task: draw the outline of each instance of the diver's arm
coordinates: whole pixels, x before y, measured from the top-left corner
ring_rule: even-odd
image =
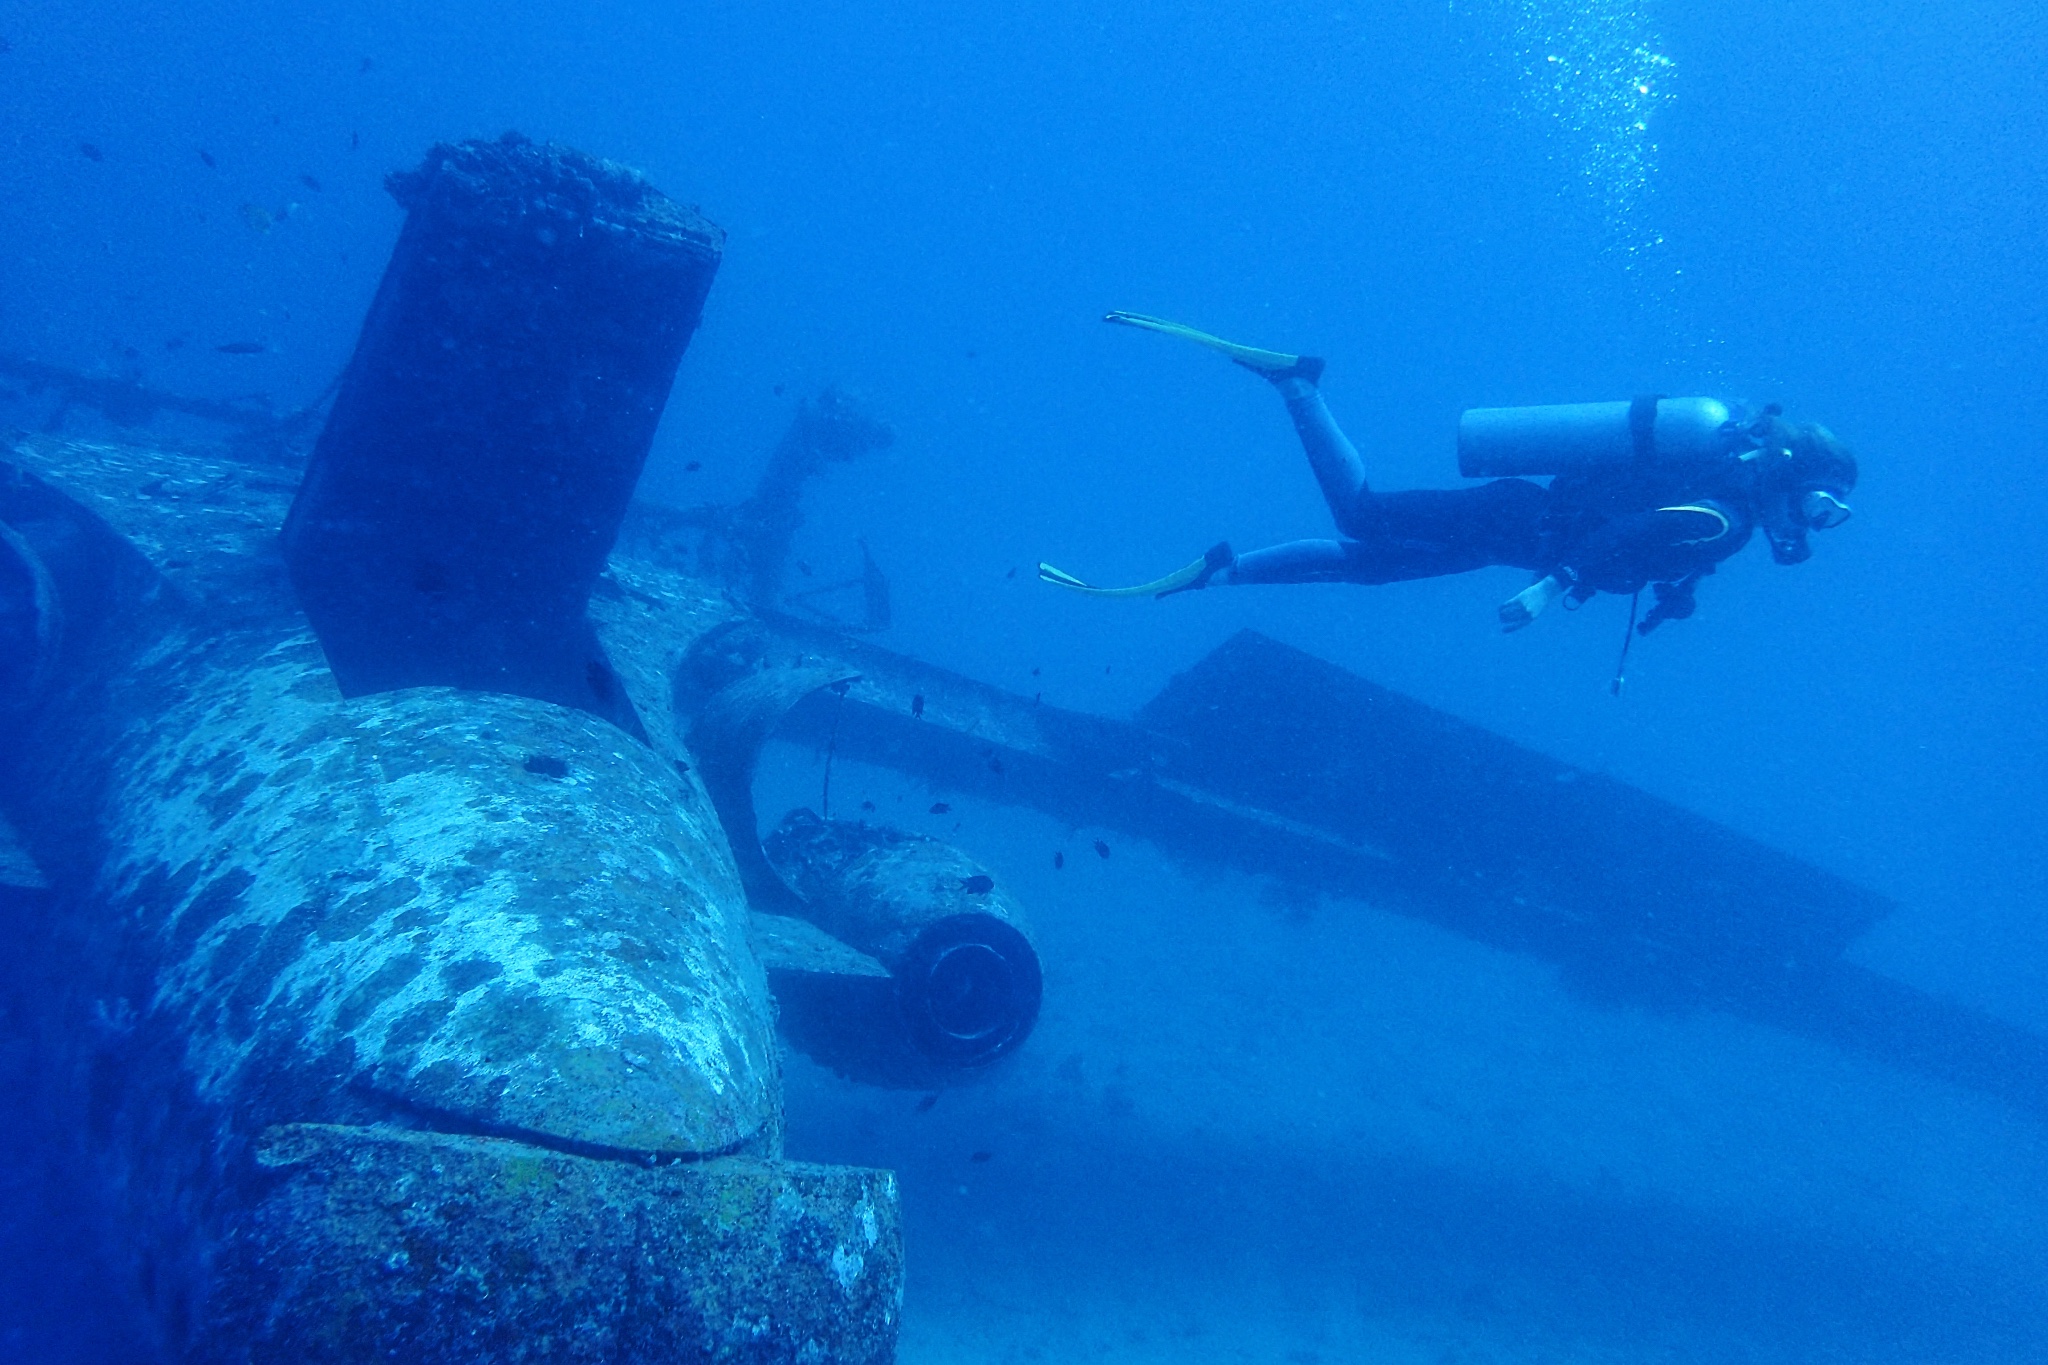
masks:
[[[1646,634],[1664,620],[1684,618],[1692,613],[1691,587],[1747,538],[1749,523],[1724,504],[1706,500],[1620,516],[1601,525],[1561,564],[1498,608],[1503,629],[1512,633],[1530,624],[1541,612],[1567,593],[1585,599],[1596,591],[1587,583],[1631,583],[1638,587],[1653,580],[1677,579],[1671,585],[1657,581],[1658,603],[1640,629]]]

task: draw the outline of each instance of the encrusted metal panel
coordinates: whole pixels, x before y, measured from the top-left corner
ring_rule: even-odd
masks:
[[[297,482],[296,470],[233,459],[218,452],[31,437],[18,442],[0,458],[59,489],[101,520],[144,557],[182,599],[205,607],[213,624],[226,626],[252,613],[269,616],[284,606],[284,565],[275,547],[276,533]]]
[[[446,685],[520,693],[631,722],[616,706],[604,657],[591,640],[584,606],[609,553],[719,262],[724,232],[623,165],[511,136],[433,147],[418,167],[386,182],[407,216],[281,536],[294,579],[344,689],[352,695],[407,686]]]
[[[225,1104],[253,1097],[264,1118],[317,1116],[289,1078],[334,1075],[417,1106],[581,1142],[644,1151],[772,1150],[777,1109],[766,989],[747,944],[741,891],[708,818],[690,814],[682,777],[646,747],[590,715],[514,697],[425,688],[343,701],[310,634],[284,637],[240,666],[187,669],[181,696],[136,736],[112,793],[108,900],[137,907],[163,963],[152,1008],[177,1015],[201,1098]]]
[[[291,1124],[266,1131],[254,1156],[267,1192],[225,1244],[207,1313],[219,1327],[193,1365],[276,1361],[307,1365],[402,1360],[411,1365],[542,1362],[552,1365],[883,1365],[892,1358],[903,1293],[897,1183],[886,1171],[733,1158],[656,1168],[579,1157],[486,1138]]]
[[[16,455],[145,554],[181,605],[146,624],[111,679],[72,679],[39,717],[20,757],[32,771],[101,774],[49,799],[87,803],[60,819],[38,810],[23,832],[55,844],[69,824],[94,824],[97,867],[67,866],[91,849],[58,847],[58,866],[100,903],[125,907],[155,969],[149,1002],[184,1045],[201,1099],[285,1119],[352,1115],[336,1087],[582,1142],[649,1150],[773,1149],[777,1111],[769,1003],[746,937],[745,905],[710,804],[670,741],[658,752],[589,714],[514,697],[430,688],[344,701],[291,597],[274,539],[288,486],[269,471],[175,451],[44,442]]]

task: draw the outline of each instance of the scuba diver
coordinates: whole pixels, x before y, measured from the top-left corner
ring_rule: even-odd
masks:
[[[1464,489],[1374,492],[1359,455],[1329,413],[1317,387],[1324,360],[1237,345],[1171,321],[1114,311],[1104,320],[1188,340],[1219,352],[1273,384],[1286,404],[1342,539],[1294,541],[1238,555],[1225,542],[1166,578],[1129,588],[1099,588],[1043,563],[1040,578],[1071,590],[1106,596],[1167,595],[1217,585],[1323,582],[1388,583],[1504,565],[1530,570],[1536,580],[1497,609],[1504,630],[1520,630],[1561,598],[1572,608],[1602,592],[1631,595],[1630,639],[1693,613],[1696,585],[1762,528],[1776,562],[1790,565],[1810,558],[1809,533],[1847,521],[1858,468],[1852,454],[1824,426],[1788,423],[1775,403],[1750,420],[1714,399],[1647,396],[1624,402],[1466,411],[1460,420],[1460,473],[1492,481]],[[1635,606],[1644,587],[1654,588],[1656,602],[1638,621]],[[1546,488],[1526,475],[1555,475]]]

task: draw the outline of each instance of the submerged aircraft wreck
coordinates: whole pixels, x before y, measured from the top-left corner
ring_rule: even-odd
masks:
[[[886,438],[835,399],[803,412],[753,513],[724,520],[628,506],[662,406],[718,263],[720,231],[620,167],[514,139],[441,148],[392,185],[409,217],[309,460],[31,437],[0,449],[0,897],[7,916],[6,986],[36,1036],[39,1109],[103,1199],[103,1237],[174,1359],[882,1362],[893,1356],[903,1269],[895,1185],[887,1172],[796,1163],[783,1156],[776,1034],[857,1080],[927,1088],[977,1077],[1027,1040],[1046,985],[1024,908],[963,849],[807,810],[760,834],[751,795],[756,753],[774,732],[954,789],[1133,832],[1179,856],[1363,897],[1549,962],[1601,998],[1742,1013],[2048,1112],[2048,1044],[1849,964],[1844,950],[1888,908],[1871,894],[1617,783],[1571,769],[1252,634],[1227,642],[1127,723],[1043,707],[778,610],[774,578],[795,508],[790,476]],[[706,552],[690,535],[745,536],[768,539]]]
[[[19,978],[47,1056],[40,1107],[85,1145],[83,1178],[106,1192],[107,1233],[176,1359],[885,1361],[893,1353],[901,1248],[891,1175],[785,1161],[772,1008],[728,841],[680,738],[668,679],[690,641],[732,609],[647,567],[608,580],[610,612],[586,611],[719,257],[720,231],[621,168],[514,139],[442,148],[392,185],[409,215],[332,410],[304,472],[155,449],[25,441],[9,452],[0,489],[8,814],[46,887]]]

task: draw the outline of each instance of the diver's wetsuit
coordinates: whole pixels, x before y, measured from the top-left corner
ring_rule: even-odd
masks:
[[[1746,543],[1754,528],[1752,479],[1735,456],[1699,464],[1659,464],[1556,478],[1549,488],[1523,479],[1500,479],[1467,489],[1372,492],[1361,461],[1311,382],[1285,378],[1278,383],[1342,539],[1294,541],[1240,555],[1214,581],[1238,585],[1332,581],[1374,584],[1465,572],[1496,564],[1559,576],[1561,584],[1582,591],[1635,592],[1651,582],[1678,583],[1703,575]]]

